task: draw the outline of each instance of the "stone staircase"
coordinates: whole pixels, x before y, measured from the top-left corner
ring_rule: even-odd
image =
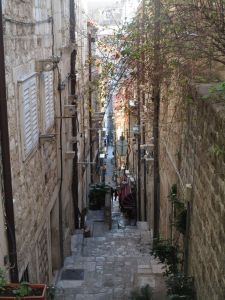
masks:
[[[95,236],[95,229],[91,238],[83,238],[82,231],[77,231],[71,240],[71,256],[65,259],[64,266],[59,275],[56,292],[56,300],[113,300],[129,300],[131,292],[135,287],[139,287],[148,284],[154,289],[154,299],[162,300],[166,299],[165,286],[162,274],[163,270],[161,265],[150,254],[152,235],[144,222],[137,223],[137,226],[126,226],[122,229],[118,229],[115,225],[111,231],[106,230],[102,221],[102,232],[98,228],[98,236]],[[101,220],[98,220],[101,228]]]

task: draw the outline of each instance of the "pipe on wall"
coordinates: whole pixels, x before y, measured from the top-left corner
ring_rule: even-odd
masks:
[[[74,225],[75,229],[79,229],[79,217],[80,211],[79,213],[78,198],[78,152],[77,143],[76,141],[73,145],[73,150],[75,154],[73,161],[72,186],[72,197],[73,201],[74,217]],[[70,76],[71,80],[70,85],[70,89],[71,95],[76,95],[76,63],[77,51],[74,49],[71,54],[70,63]],[[76,40],[75,30],[76,26],[75,4],[74,0],[70,0],[70,42],[75,44]],[[72,118],[72,136],[76,137],[78,129],[77,128],[77,109],[74,116],[74,118]]]
[[[16,249],[15,224],[14,216],[13,199],[12,187],[11,170],[10,156],[9,141],[8,126],[7,105],[6,93],[5,70],[4,50],[3,37],[2,11],[2,1],[0,0],[0,54],[1,52],[0,59],[0,130],[2,153],[3,179],[4,195],[4,204],[5,214],[6,228],[8,247],[8,253],[9,257],[10,269],[9,268],[11,282],[18,282],[17,250]]]

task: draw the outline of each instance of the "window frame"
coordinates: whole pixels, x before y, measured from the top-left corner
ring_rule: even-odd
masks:
[[[19,95],[20,126],[22,155],[23,161],[30,157],[31,154],[37,149],[39,142],[40,126],[39,128],[38,97],[38,78],[37,73],[33,73],[23,78],[19,80],[18,79]],[[24,96],[26,88],[27,89],[29,89],[29,109],[30,123],[31,129],[30,129],[32,137],[31,138],[31,146],[29,150],[29,148],[26,139],[25,134],[26,136],[25,129],[26,120],[25,116],[26,112],[25,111],[25,101]],[[33,100],[31,96],[32,90],[32,85],[35,84],[35,95],[36,96]],[[35,101],[36,103],[36,108],[32,110],[33,101]],[[36,117],[34,120],[32,114],[35,113]],[[36,101],[35,100],[36,97]]]
[[[54,72],[53,70],[51,71],[46,71],[41,73],[41,80],[42,100],[42,119],[43,129],[44,133],[45,133],[49,132],[54,125],[55,123],[55,103],[54,98],[55,100],[54,93]],[[45,76],[48,76],[48,81],[50,76],[52,80],[52,97],[49,96],[51,100],[49,102],[49,106],[48,110],[50,115],[50,120],[48,123],[47,116],[47,105],[46,98],[47,100],[46,93]],[[48,88],[49,90],[49,86],[48,84]]]

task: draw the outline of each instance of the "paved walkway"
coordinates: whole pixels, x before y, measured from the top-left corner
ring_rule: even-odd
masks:
[[[105,183],[111,186],[115,187],[115,184],[112,179],[113,177],[114,166],[113,162],[114,164],[113,148],[112,146],[108,146],[107,151],[107,158],[105,160],[106,166],[106,170]]]
[[[57,284],[56,296],[56,300],[126,300],[130,299],[131,292],[135,287],[139,287],[148,284],[154,289],[154,300],[165,300],[165,289],[161,266],[158,263],[150,254],[152,236],[145,222],[138,222],[136,226],[126,226],[126,221],[119,210],[118,201],[113,201],[113,208],[112,215],[113,219],[112,230],[109,231],[108,227],[104,222],[104,215],[103,211],[90,211],[88,215],[88,222],[92,224],[92,237],[88,238],[83,238],[83,233],[79,231],[72,237],[71,246],[71,256],[65,259],[64,267],[60,272],[59,280]],[[109,166],[111,162],[111,158],[108,154],[107,165],[107,174],[106,183],[111,183],[111,174],[114,168]]]

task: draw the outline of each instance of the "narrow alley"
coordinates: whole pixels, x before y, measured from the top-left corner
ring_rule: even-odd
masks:
[[[88,212],[87,222],[91,228],[92,236],[88,238],[83,238],[83,232],[77,231],[72,238],[71,245],[72,256],[65,258],[64,266],[60,273],[56,291],[56,300],[125,300],[131,299],[131,292],[137,288],[149,284],[153,291],[154,299],[162,300],[166,298],[166,291],[164,283],[162,265],[150,255],[152,239],[152,233],[148,228],[147,222],[137,222],[137,226],[126,226],[126,220],[120,211],[118,201],[114,197],[112,211],[112,230],[108,230],[108,226],[104,221],[104,211],[102,210]],[[106,183],[112,185],[113,165],[112,147],[109,147],[106,162]]]
[[[225,232],[225,0],[0,0],[0,299],[43,300],[225,300],[225,270],[224,266]]]

